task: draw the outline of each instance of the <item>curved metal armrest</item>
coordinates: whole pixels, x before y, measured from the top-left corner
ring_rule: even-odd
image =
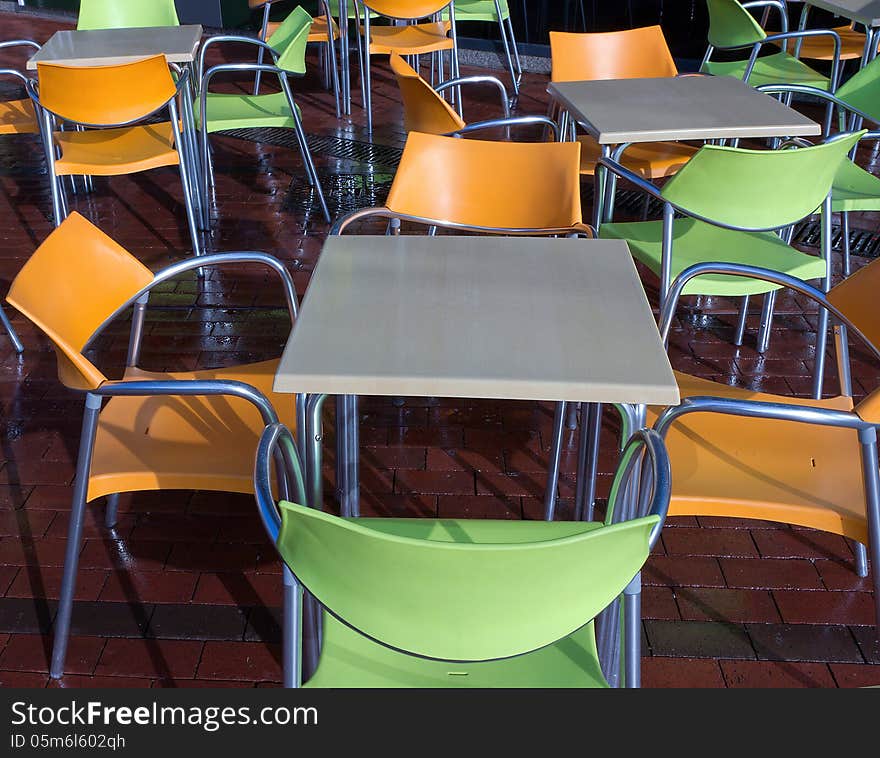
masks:
[[[817,407],[791,404],[708,396],[685,397],[678,406],[668,407],[658,418],[653,427],[664,439],[671,424],[681,416],[693,413],[706,412],[754,418],[759,418],[788,421],[856,430],[870,428],[876,425],[863,421],[856,413]]]
[[[758,86],[754,88],[766,94],[781,94],[786,93],[803,94],[815,97],[826,101],[835,105],[842,110],[844,110],[872,123],[880,123],[876,118],[872,117],[860,110],[842,100],[834,94],[808,85],[767,84]]]
[[[273,544],[277,541],[282,521],[272,491],[271,461],[275,460],[279,493],[282,499],[292,500],[300,504],[307,505],[302,463],[300,459],[293,436],[287,427],[281,423],[274,423],[266,426],[261,436],[256,454],[254,472],[254,490],[259,515],[269,537]],[[278,460],[279,452],[281,457],[281,466]]]
[[[22,81],[23,84],[27,84],[26,83],[31,80],[25,75],[21,72],[15,69],[0,68],[0,75],[6,75],[14,77]]]
[[[670,202],[664,198],[658,188],[646,180],[612,159],[605,157],[601,157],[597,163],[616,175],[632,183],[639,189],[662,202],[666,203]],[[673,206],[678,210],[687,213],[686,209],[680,209],[676,206]]]
[[[742,7],[747,9],[761,7],[774,7],[780,14],[783,33],[787,32],[789,27],[789,20],[785,3],[780,0],[753,0],[747,3],[742,3]]]
[[[94,390],[90,390],[90,394],[106,397],[123,396],[199,396],[224,395],[237,397],[248,401],[259,410],[265,424],[277,423],[278,418],[273,406],[267,397],[255,387],[242,381],[228,380],[169,379],[167,380],[142,380],[106,382]]]
[[[443,136],[460,136],[469,133],[491,128],[511,126],[516,126],[535,125],[540,124],[550,128],[554,136],[554,140],[558,142],[560,138],[559,127],[555,121],[545,116],[535,116],[524,116],[508,117],[471,123],[461,129],[448,133]]]
[[[122,304],[101,323],[88,339],[83,350],[111,323],[122,313],[139,300],[141,301],[158,285],[175,278],[187,271],[208,266],[244,263],[257,263],[266,266],[277,273],[283,285],[291,322],[296,320],[298,308],[298,302],[292,278],[282,262],[276,257],[266,253],[255,251],[241,251],[211,254],[199,256],[173,264],[155,274],[153,280]]]
[[[12,40],[0,42],[0,49],[1,49],[19,46],[25,46],[30,47],[38,51],[41,49],[41,45],[33,40],[21,39],[16,40]]]
[[[751,52],[744,79],[747,83],[750,76],[760,50],[763,45],[791,39],[797,39],[798,50],[801,40],[808,37],[831,36],[834,44],[834,53],[830,75],[831,92],[836,90],[840,73],[840,63],[841,41],[839,34],[831,29],[815,29],[811,30],[799,30],[770,35],[755,43]],[[785,44],[781,46],[785,51]]]
[[[643,452],[651,467],[650,481],[652,485],[651,498],[646,508],[642,502],[636,516],[655,515],[660,519],[649,535],[649,548],[653,548],[660,534],[667,515],[671,494],[671,468],[668,454],[662,436],[652,429],[642,429],[635,432],[625,444],[612,484],[608,500],[605,521],[606,526],[613,523],[619,498],[627,494],[628,486]],[[645,499],[647,493],[639,493],[641,500]],[[646,481],[642,471],[641,483]]]
[[[207,94],[210,82],[217,74],[227,72],[259,72],[273,74],[280,76],[287,76],[293,73],[277,67],[265,64],[231,63],[233,64],[220,64],[209,69],[201,78],[201,82],[200,93]]]
[[[595,231],[591,226],[581,223],[566,227],[554,228],[522,228],[486,227],[415,216],[394,211],[386,206],[356,209],[336,220],[330,231],[330,236],[340,236],[348,226],[357,221],[371,217],[403,220],[427,226],[434,226],[468,232],[506,236],[582,236],[595,237]]]
[[[509,97],[505,86],[498,78],[488,75],[473,75],[475,76],[460,77],[442,82],[434,90],[439,93],[454,86],[474,84],[492,84],[498,89],[500,93],[504,118],[509,117]]]
[[[800,279],[771,269],[741,264],[713,262],[706,262],[692,265],[682,271],[670,285],[664,307],[660,315],[659,326],[660,336],[665,346],[667,342],[671,323],[684,288],[689,281],[701,275],[727,275],[760,280],[791,289],[813,301],[855,334],[880,361],[880,350],[835,306],[831,303],[823,292]]]
[[[198,65],[198,73],[200,81],[204,72],[204,61],[208,48],[213,45],[230,42],[250,44],[268,50],[273,60],[277,60],[279,56],[278,52],[264,41],[257,38],[240,35],[215,35],[202,42],[199,54]]]

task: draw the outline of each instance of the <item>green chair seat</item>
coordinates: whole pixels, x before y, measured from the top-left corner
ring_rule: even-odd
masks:
[[[589,623],[569,637],[534,652],[512,658],[493,661],[460,663],[423,659],[401,653],[379,644],[362,635],[325,613],[322,650],[316,672],[303,686],[307,688],[387,688],[402,687],[425,688],[516,688],[520,687],[539,688],[605,688],[609,686],[599,667],[593,623]]]
[[[823,75],[787,53],[781,52],[758,59],[748,80],[749,85],[756,86],[771,84],[803,84],[827,91],[830,86],[830,80]],[[705,73],[742,78],[746,70],[747,60],[724,62],[709,61],[703,65],[702,69]]]
[[[852,211],[871,211],[880,210],[880,179],[847,159],[842,162],[835,176],[832,191],[832,208],[833,212]]]
[[[209,93],[207,97],[207,127],[208,132],[246,128],[267,127],[295,128],[295,122],[287,98],[283,92],[263,95],[240,95]],[[198,102],[195,104],[196,120],[200,122]],[[297,115],[302,115],[297,105]]]
[[[673,236],[671,274],[672,281],[686,268],[694,264],[707,261],[726,262],[770,268],[804,280],[821,279],[825,274],[825,261],[820,257],[803,253],[789,246],[774,233],[733,231],[710,225],[692,218],[681,218],[673,221]],[[626,240],[633,256],[659,276],[661,269],[662,221],[651,222],[607,223],[600,227],[600,237]],[[762,294],[779,288],[766,282],[738,277],[712,275],[695,278],[685,286],[684,294],[735,296]]]

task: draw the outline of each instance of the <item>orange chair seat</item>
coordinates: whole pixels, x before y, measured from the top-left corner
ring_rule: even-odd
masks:
[[[454,45],[452,38],[447,36],[448,24],[441,22],[433,22],[403,26],[371,26],[371,33],[370,54],[388,54],[395,52],[401,55],[412,55],[452,49]]]
[[[654,143],[637,143],[627,147],[622,156],[622,165],[646,179],[664,178],[674,175],[699,149],[686,144],[671,142],[656,142]],[[581,174],[593,175],[597,161],[601,155],[601,148],[594,138],[588,135],[582,135],[577,138],[581,145]]]
[[[860,59],[863,55],[866,38],[864,33],[852,29],[849,24],[831,29],[840,36],[841,43],[840,54],[840,60]],[[800,48],[799,57],[804,59],[819,60],[833,60],[834,47],[832,39],[828,36],[804,37]],[[798,40],[790,40],[787,48],[790,53],[794,53],[794,45]],[[767,31],[768,35],[779,33]]]
[[[263,423],[259,412],[245,400],[223,396],[200,397],[114,397],[106,403],[100,414],[88,491],[88,500],[119,492],[177,489],[252,493],[254,458]],[[221,369],[167,374],[128,368],[124,377],[128,380],[194,379],[240,380],[258,388],[270,399],[282,421],[293,430],[296,422],[294,397],[272,393],[272,387],[278,359]]]
[[[314,17],[308,36],[308,42],[327,42],[328,38],[327,20],[323,15]],[[270,38],[283,22],[277,21],[268,23],[266,33],[266,38]],[[331,20],[334,41],[339,38],[339,30],[335,18]]]
[[[840,534],[867,544],[866,507],[858,439],[855,431],[790,422],[707,413],[697,413],[680,418],[669,430],[667,441],[672,470],[672,496],[668,515],[705,515],[747,518],[782,522]],[[739,389],[675,372],[682,397],[705,395],[851,410],[851,398],[841,397],[822,400],[787,398]],[[649,426],[655,422],[659,408],[649,409]]]
[[[80,174],[111,176],[138,172],[160,167],[178,165],[179,156],[174,146],[172,126],[170,122],[149,125],[103,129],[93,129],[81,132],[75,131],[54,132],[55,142],[61,147],[62,157],[55,163],[57,175]]]
[[[0,134],[23,134],[38,133],[39,129],[35,116],[32,102],[28,99],[23,100],[7,101],[0,102]]]

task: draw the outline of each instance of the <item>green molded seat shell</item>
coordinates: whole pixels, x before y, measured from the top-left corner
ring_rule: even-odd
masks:
[[[372,641],[324,613],[323,644],[317,670],[303,686],[309,688],[373,687],[378,688],[404,687],[421,688],[485,688],[492,687],[515,688],[607,688],[608,684],[600,669],[596,647],[594,625],[590,622],[568,637],[531,653],[501,660],[461,663],[424,659],[401,653]]]
[[[661,189],[662,197],[692,214],[727,225],[752,230],[780,228],[796,222],[815,211],[828,195],[839,166],[864,131],[832,142],[792,150],[755,150],[705,145]],[[714,256],[708,260],[721,260]],[[752,260],[758,265],[768,265]]]
[[[276,547],[298,580],[333,614],[362,634],[403,653],[448,661],[486,661],[523,655],[560,641],[581,628],[621,592],[647,559],[650,530],[660,521],[654,516],[607,526],[579,522],[389,519],[344,519],[297,505],[281,502],[282,525]]]
[[[77,30],[94,30],[118,28],[129,28],[171,26],[177,26],[179,23],[174,0],[80,0],[80,7],[77,22]]]
[[[839,86],[835,93],[837,97],[849,105],[861,111],[876,121],[880,123],[880,57],[874,59]]]
[[[455,22],[468,21],[498,22],[497,10],[494,0],[455,0]],[[500,0],[499,4],[501,9],[502,20],[509,18],[510,14],[507,0]],[[450,16],[447,9],[443,14],[444,20]]]
[[[749,84],[756,87],[767,84],[794,84],[810,86],[826,91],[830,88],[830,79],[787,53],[781,52],[758,58],[748,80]],[[715,75],[730,76],[743,79],[747,65],[747,60],[725,62],[709,61],[702,66],[701,71]]]
[[[767,35],[755,18],[742,6],[738,0],[706,0],[709,19],[708,40],[710,45],[720,48],[733,48],[749,46],[766,38]]]
[[[208,126],[207,131],[212,133],[217,131],[248,128],[294,128],[295,122],[287,98],[283,92],[263,95],[240,95],[209,93],[206,99],[206,105]],[[200,119],[198,100],[195,109],[197,125]],[[298,115],[300,106],[296,106]]]
[[[297,6],[267,40],[267,44],[275,50],[279,55],[276,65],[286,71],[297,74],[304,74],[306,70],[306,63],[305,59],[308,36],[313,20],[312,16],[301,6]]]
[[[745,232],[728,230],[689,218],[673,220],[671,280],[675,279],[684,269],[696,263],[709,261],[734,263],[765,267],[786,273],[803,280],[819,279],[825,276],[825,261],[820,257],[803,253],[788,245],[772,232]],[[633,256],[660,277],[662,245],[662,221],[626,223],[605,223],[600,228],[600,238],[625,239]],[[762,294],[778,288],[765,282],[739,277],[708,275],[692,279],[684,288],[684,294],[735,296]]]
[[[880,210],[880,178],[866,171],[848,159],[842,162],[835,176],[832,191],[832,208],[833,212],[852,211],[873,211]]]

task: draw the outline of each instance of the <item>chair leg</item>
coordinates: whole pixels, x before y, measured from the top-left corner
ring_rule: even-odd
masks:
[[[588,407],[587,417],[582,423],[580,437],[575,506],[575,520],[593,521],[594,506],[598,465],[599,439],[601,428],[601,418],[602,408],[601,404],[591,403]]]
[[[554,415],[553,430],[550,454],[548,465],[548,476],[545,493],[545,520],[552,521],[555,515],[556,500],[562,444],[563,429],[566,407],[566,402],[561,401],[556,404]]]
[[[864,578],[868,576],[868,558],[866,545],[860,542],[853,542],[854,558],[855,569],[858,576]]]
[[[107,529],[111,529],[117,524],[117,520],[119,500],[119,494],[117,493],[106,496],[105,517],[105,526]]]
[[[504,50],[508,68],[510,74],[514,94],[512,99],[515,99],[519,93],[519,82],[518,82],[511,53],[510,46],[500,5],[500,0],[495,0],[495,5],[501,39]]]
[[[196,211],[194,206],[193,189],[190,180],[188,167],[183,153],[180,156],[179,168],[181,177],[187,220],[192,240],[193,248],[193,253],[196,257],[202,255],[199,225],[196,218]]]
[[[297,688],[301,686],[302,676],[302,658],[301,654],[303,634],[303,593],[302,588],[298,583],[289,568],[285,565],[283,569],[283,610],[282,614],[283,636],[282,654],[283,666],[283,687],[288,688]]]
[[[63,673],[69,637],[79,555],[81,545],[90,467],[102,398],[87,393],[82,426],[71,512],[66,547],[61,590],[58,610],[54,625],[54,638],[50,672],[51,678],[59,679]]]
[[[844,278],[850,277],[851,267],[849,228],[849,216],[847,211],[841,212],[841,230],[843,247],[842,268]]]
[[[744,335],[748,314],[749,298],[748,294],[742,298],[739,317],[733,340],[735,346],[742,346]]]
[[[327,204],[311,154],[298,112],[292,101],[292,97],[288,94],[291,100],[291,109],[294,117],[295,125],[295,130],[300,147],[301,154],[305,165],[306,171],[317,193],[324,217],[327,223],[331,223],[331,218]]]
[[[763,303],[757,340],[757,351],[762,354],[765,353],[769,345],[772,321],[774,313],[777,291],[774,290],[765,294]]]
[[[20,354],[24,352],[24,348],[22,343],[11,323],[1,304],[0,305],[0,321],[7,332],[16,353]]]
[[[512,22],[512,18],[508,16],[507,22],[509,33],[509,38],[513,53],[517,75],[515,89],[518,94],[523,72],[522,65],[514,32],[514,28]]]
[[[829,312],[825,309],[821,307],[818,317],[818,325],[816,339],[816,354],[815,371],[813,379],[813,399],[820,399],[822,395],[822,390],[824,377],[824,373],[829,322]]]
[[[863,474],[865,482],[866,508],[869,542],[873,572],[873,590],[875,606],[875,621],[880,628],[880,472],[878,468],[877,432],[875,427],[859,430],[859,438],[861,446]]]
[[[335,42],[333,38],[332,29],[328,34],[328,54],[331,77],[331,82],[334,92],[336,118],[341,118],[340,82]]]

